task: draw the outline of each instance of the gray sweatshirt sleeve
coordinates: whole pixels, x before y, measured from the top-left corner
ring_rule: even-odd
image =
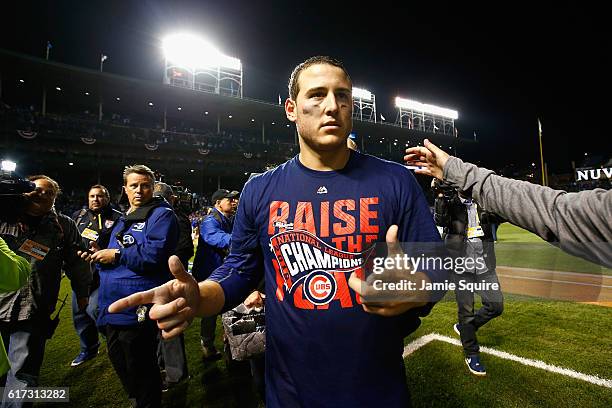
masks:
[[[556,190],[527,182],[497,176],[493,171],[478,167],[451,156],[444,167],[444,179],[455,187],[465,191],[472,189],[472,197],[485,209],[499,215],[514,224],[535,233],[545,240],[559,246],[565,251],[605,266],[612,267],[612,190],[599,189],[570,193],[560,190]]]

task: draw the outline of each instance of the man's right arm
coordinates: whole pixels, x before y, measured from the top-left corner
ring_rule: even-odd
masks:
[[[127,308],[143,304],[153,304],[149,314],[151,319],[156,320],[164,338],[171,338],[183,332],[189,325],[195,316],[207,316],[216,314],[240,303],[257,284],[263,273],[262,253],[258,243],[258,235],[255,222],[253,200],[254,196],[248,182],[243,191],[234,228],[232,250],[225,263],[214,271],[210,278],[198,284],[193,276],[187,273],[178,257],[172,256],[169,260],[169,268],[175,279],[155,288],[142,292],[138,292],[114,302],[107,310],[112,314]]]
[[[232,241],[230,253],[226,258],[221,266],[217,268],[205,282],[215,283],[222,289],[224,302],[223,310],[228,310],[242,302],[247,295],[254,289],[263,277],[263,256],[259,242],[255,216],[256,212],[255,197],[260,196],[253,189],[252,181],[246,184],[242,192],[232,232]]]

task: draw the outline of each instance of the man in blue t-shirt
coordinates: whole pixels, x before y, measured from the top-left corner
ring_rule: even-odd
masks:
[[[187,327],[194,316],[211,315],[230,308],[242,301],[263,275],[266,282],[266,403],[268,407],[378,406],[393,407],[405,406],[410,403],[402,357],[403,338],[419,326],[421,316],[428,314],[434,303],[412,298],[397,302],[367,302],[359,296],[366,287],[361,279],[364,252],[376,242],[440,242],[423,193],[411,173],[401,165],[349,150],[346,141],[352,127],[352,82],[342,64],[328,57],[312,57],[296,67],[291,76],[285,109],[287,118],[295,123],[299,136],[300,154],[289,161],[248,181],[242,193],[233,229],[231,251],[223,264],[206,280],[198,285],[171,257],[169,264],[177,279],[170,284],[120,300],[108,309],[114,311],[141,303],[155,303],[150,313],[166,337],[177,335]],[[445,273],[433,269],[412,275],[416,283],[444,281]]]

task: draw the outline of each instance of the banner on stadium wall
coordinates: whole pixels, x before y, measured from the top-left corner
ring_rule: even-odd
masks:
[[[612,166],[607,168],[576,168],[576,180],[577,182],[581,181],[596,180],[608,178],[608,179],[612,179]]]
[[[33,131],[17,130],[17,132],[22,138],[30,140],[36,138],[37,134],[38,133]]]
[[[150,151],[154,151],[158,149],[159,146],[156,144],[144,144],[145,148]]]
[[[207,155],[211,152],[210,151],[209,149],[203,149],[199,148],[198,151],[201,155]]]
[[[92,145],[98,140],[94,138],[81,137],[82,142],[85,144],[90,145]]]

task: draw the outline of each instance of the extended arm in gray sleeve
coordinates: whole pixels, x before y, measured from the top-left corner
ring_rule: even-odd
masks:
[[[572,193],[556,190],[527,182],[505,178],[497,175],[492,171],[467,163],[455,157],[449,157],[444,169],[444,180],[464,191],[471,190],[472,196],[483,208],[499,215],[514,224],[535,233],[545,240],[555,244],[565,251],[612,268],[612,190],[595,189]]]

